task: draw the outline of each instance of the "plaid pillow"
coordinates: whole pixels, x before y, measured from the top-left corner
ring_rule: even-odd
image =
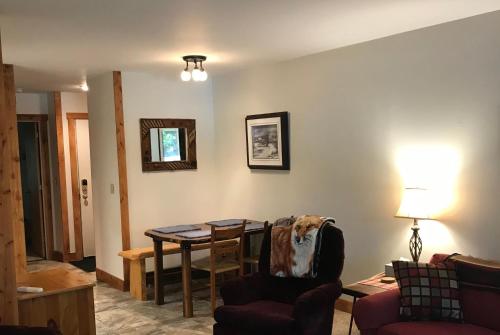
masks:
[[[462,311],[460,301],[459,285],[455,269],[453,264],[449,262],[435,265],[431,264],[402,261],[392,261],[395,275],[400,291],[401,300],[400,315],[404,320],[433,320],[462,321]]]

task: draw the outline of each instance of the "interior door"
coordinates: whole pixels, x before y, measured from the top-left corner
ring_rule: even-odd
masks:
[[[24,219],[26,246],[28,259],[35,257],[45,258],[45,246],[42,198],[42,191],[40,171],[39,138],[38,124],[35,122],[18,122],[18,128],[21,178],[22,186]]]
[[[82,227],[83,249],[84,257],[95,256],[94,225],[93,214],[92,195],[91,167],[88,120],[84,119],[77,119],[76,124],[78,170],[80,197],[81,215]]]

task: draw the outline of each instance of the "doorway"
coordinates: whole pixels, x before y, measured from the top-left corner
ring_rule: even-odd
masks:
[[[70,158],[72,201],[74,230],[75,234],[75,247],[78,261],[72,263],[86,271],[90,272],[95,271],[95,247],[94,230],[93,209],[91,167],[90,152],[88,117],[87,113],[67,113]]]
[[[18,127],[19,149],[21,180],[23,203],[23,211],[25,235],[25,241],[27,260],[32,261],[44,259],[52,259],[53,247],[53,239],[51,193],[47,124],[47,115],[18,115]]]

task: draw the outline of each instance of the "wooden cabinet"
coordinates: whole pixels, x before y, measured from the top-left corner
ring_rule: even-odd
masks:
[[[18,282],[18,286],[32,286],[45,288],[43,293],[26,293],[18,294],[18,304],[20,325],[31,326],[46,326],[49,320],[54,320],[63,335],[92,335],[96,334],[93,291],[94,283],[78,273],[64,269],[59,268],[52,270],[30,273],[24,278]]]

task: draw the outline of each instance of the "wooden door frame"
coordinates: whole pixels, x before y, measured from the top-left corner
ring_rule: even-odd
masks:
[[[78,261],[84,258],[83,246],[83,233],[81,213],[81,202],[78,169],[78,161],[76,123],[77,120],[88,120],[88,113],[68,113],[66,114],[68,125],[69,153],[70,155],[71,181],[72,199],[75,245],[75,256]]]
[[[54,259],[54,237],[53,233],[54,229],[53,225],[52,202],[51,188],[52,188],[50,173],[48,139],[48,115],[44,114],[17,114],[17,122],[28,122],[37,123],[39,136],[38,143],[40,174],[40,182],[42,186],[42,195],[41,200],[45,242],[45,255],[48,260]]]

